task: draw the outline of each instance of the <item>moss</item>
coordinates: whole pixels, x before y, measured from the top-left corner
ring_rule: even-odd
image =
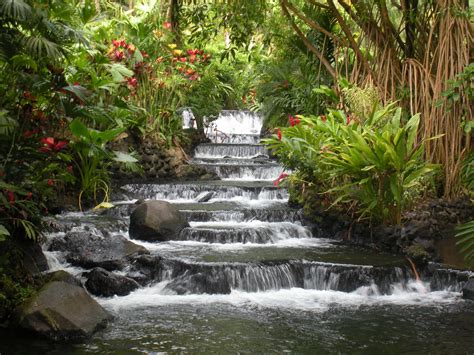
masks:
[[[0,244],[0,323],[5,324],[10,317],[14,309],[33,294],[35,289],[35,283],[33,278],[23,266],[22,252],[21,251],[14,242],[6,241]]]
[[[416,261],[425,261],[429,259],[430,255],[422,245],[418,243],[415,243],[405,248],[404,251],[407,255],[409,257]]]

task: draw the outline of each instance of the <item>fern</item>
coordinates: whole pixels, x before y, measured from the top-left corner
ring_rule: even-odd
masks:
[[[466,261],[470,264],[474,265],[474,220],[471,221],[457,227],[457,234],[455,235],[458,240],[456,244],[459,248],[459,250],[464,257]]]

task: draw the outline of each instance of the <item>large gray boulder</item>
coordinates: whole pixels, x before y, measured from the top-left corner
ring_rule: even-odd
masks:
[[[169,203],[164,201],[147,201],[135,208],[130,217],[130,222],[129,233],[131,238],[147,241],[165,241],[177,239],[178,236],[181,230],[189,226],[184,216],[180,213],[178,209]]]
[[[465,300],[466,299],[474,300],[474,278],[472,278],[467,281],[462,290],[462,296]]]
[[[95,268],[87,274],[87,279],[85,286],[89,292],[97,296],[110,297],[116,295],[122,296],[127,295],[134,290],[141,286],[134,280],[130,278],[110,272],[102,268]]]
[[[147,249],[130,241],[121,235],[111,235],[94,229],[87,231],[73,231],[68,233],[62,238],[59,237],[53,240],[49,248],[50,250],[63,252],[66,259],[70,264],[87,268],[101,267],[110,271],[125,268],[135,256],[143,254],[149,253]]]
[[[56,340],[81,339],[92,335],[95,331],[104,327],[108,321],[113,317],[97,303],[84,289],[84,288],[73,283],[53,280],[47,283],[32,297],[16,310],[16,321],[19,327],[36,334]]]

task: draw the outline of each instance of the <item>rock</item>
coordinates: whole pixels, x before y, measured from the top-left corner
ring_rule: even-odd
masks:
[[[412,258],[415,262],[423,263],[428,261],[430,256],[430,255],[427,251],[421,244],[415,243],[404,249],[404,251],[408,257]]]
[[[81,281],[72,275],[67,272],[63,270],[59,270],[51,273],[47,275],[47,282],[51,282],[55,281],[59,282],[63,282],[81,287],[82,287],[82,285]]]
[[[148,241],[164,241],[176,239],[180,231],[189,225],[184,217],[176,207],[165,201],[147,201],[135,208],[130,218],[130,224],[129,233],[131,238]]]
[[[132,257],[141,254],[148,253],[147,249],[132,242],[120,235],[114,235],[104,234],[94,229],[89,231],[75,231],[67,233],[65,237],[53,240],[49,250],[61,251],[64,252],[66,260],[72,264],[86,268],[101,267],[109,271],[124,268]]]
[[[16,310],[15,319],[19,327],[37,334],[43,336],[56,340],[81,339],[90,336],[97,330],[104,327],[108,321],[112,318],[110,314],[101,307],[82,287],[62,281],[51,281],[42,287],[39,291]]]
[[[86,274],[88,278],[85,284],[86,289],[91,293],[97,296],[110,297],[116,295],[123,296],[128,294],[141,286],[136,281],[125,276],[115,274],[102,268],[95,268]]]
[[[434,249],[434,241],[430,239],[426,239],[416,238],[414,241],[414,243],[420,244],[425,250],[429,251],[433,251]]]
[[[472,278],[467,281],[462,290],[462,298],[467,299],[474,300],[474,278]]]
[[[200,203],[203,202],[207,202],[213,197],[215,193],[212,191],[208,192],[204,192],[202,193],[197,197],[196,197],[195,201]]]
[[[23,265],[31,274],[35,274],[40,273],[49,269],[48,263],[46,258],[41,247],[38,243],[33,242],[21,249],[24,251],[23,258]]]

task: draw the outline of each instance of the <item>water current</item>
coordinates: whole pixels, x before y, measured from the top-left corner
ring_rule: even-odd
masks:
[[[462,280],[471,275],[434,266],[431,273],[416,281],[407,262],[400,257],[342,245],[335,240],[315,238],[303,221],[301,211],[287,206],[288,192],[271,183],[284,169],[272,159],[257,137],[263,123],[257,115],[245,112],[231,111],[223,113],[208,133],[212,142],[197,146],[192,163],[215,171],[222,180],[166,184],[130,184],[123,187],[130,200],[118,202],[115,214],[98,215],[94,212],[65,214],[57,217],[77,229],[93,228],[128,237],[127,227],[131,203],[138,198],[166,200],[176,205],[189,221],[190,227],[183,230],[177,240],[159,243],[132,241],[147,248],[153,256],[160,256],[154,281],[126,296],[95,299],[116,317],[106,329],[97,333],[89,340],[76,344],[52,343],[40,340],[30,341],[27,352],[22,339],[12,338],[0,345],[0,353],[111,353],[115,354],[142,353],[304,353],[308,354],[345,353],[406,353],[465,354],[474,352],[474,304],[461,299]],[[79,276],[84,269],[67,263],[61,253],[47,251],[51,269],[65,269]],[[195,202],[207,193],[213,194],[207,202]],[[120,272],[133,277],[134,270],[126,269]],[[65,233],[55,233],[48,238],[62,238]]]

